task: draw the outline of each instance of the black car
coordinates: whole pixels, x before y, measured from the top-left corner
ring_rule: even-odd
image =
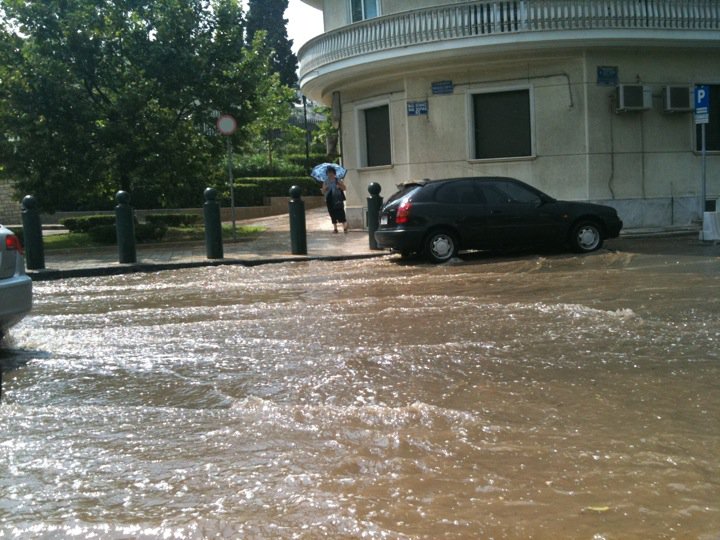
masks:
[[[374,235],[379,248],[388,248],[406,255],[423,252],[432,262],[444,262],[455,256],[460,249],[501,250],[555,245],[568,246],[577,252],[589,252],[599,249],[605,239],[617,237],[623,225],[614,208],[590,203],[558,201],[535,188],[515,179],[498,177],[472,177],[437,180],[426,180],[404,184],[399,191],[390,197],[381,210],[379,227]]]

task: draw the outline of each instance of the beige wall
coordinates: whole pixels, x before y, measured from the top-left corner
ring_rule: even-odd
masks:
[[[7,180],[0,180],[0,223],[7,225],[8,224],[19,224],[21,221],[21,213],[20,202],[17,198],[14,193],[12,184]]]
[[[350,206],[364,206],[369,182],[380,182],[383,196],[390,196],[398,183],[415,178],[435,178],[472,175],[506,175],[520,178],[557,197],[572,200],[611,200],[698,197],[702,160],[694,150],[694,122],[692,113],[667,114],[662,111],[661,92],[664,85],[720,84],[720,55],[709,55],[705,50],[629,49],[612,48],[534,54],[523,59],[509,58],[455,67],[432,66],[423,72],[401,72],[367,86],[353,85],[340,90],[343,97],[343,147],[350,188]],[[534,128],[534,157],[522,159],[481,161],[470,159],[472,118],[470,102],[473,91],[530,87]],[[362,169],[357,111],[365,105],[387,101],[391,109],[392,166]],[[617,114],[614,108],[614,87],[597,85],[597,66],[617,66],[621,83],[641,82],[652,88],[653,106],[649,111]],[[708,156],[707,188],[708,198],[720,198],[720,155]],[[445,79],[452,80],[455,85],[452,95],[432,95],[431,82]],[[406,102],[428,100],[428,116],[407,116]]]

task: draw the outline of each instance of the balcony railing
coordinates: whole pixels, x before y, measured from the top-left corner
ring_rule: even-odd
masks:
[[[703,31],[720,31],[720,0],[514,0],[499,1],[481,0],[404,12],[349,25],[317,37],[306,44],[299,53],[301,77],[313,70],[333,62],[368,54],[436,42],[474,37],[535,32],[632,29]]]

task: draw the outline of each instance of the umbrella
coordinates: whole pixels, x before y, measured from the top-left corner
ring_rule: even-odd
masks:
[[[318,165],[313,168],[310,174],[311,176],[320,182],[323,182],[327,180],[327,169],[332,166],[335,170],[337,179],[341,179],[345,177],[347,170],[343,167],[333,163],[323,163]]]

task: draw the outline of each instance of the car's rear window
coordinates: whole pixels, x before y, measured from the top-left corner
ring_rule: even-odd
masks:
[[[386,202],[386,204],[404,197],[423,187],[419,184],[405,184],[401,189],[390,196]]]

